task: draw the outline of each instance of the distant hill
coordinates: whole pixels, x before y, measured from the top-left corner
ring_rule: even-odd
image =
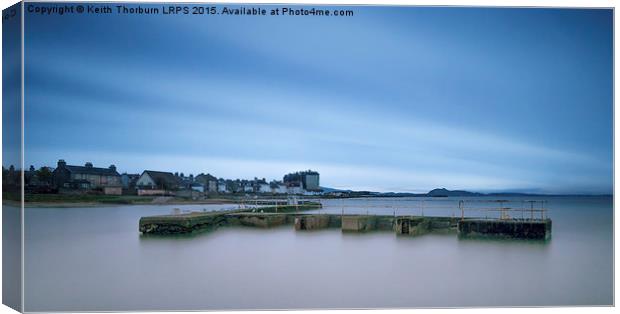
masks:
[[[380,197],[438,197],[461,196],[482,196],[486,194],[459,190],[448,190],[444,188],[440,188],[434,189],[426,193],[420,193],[398,192],[384,192],[384,193],[368,191],[361,191],[343,190],[325,187],[320,187],[323,191],[328,193],[333,192],[351,193],[358,194],[365,194]]]
[[[461,196],[482,196],[485,194],[480,193],[464,191],[460,190],[448,190],[444,188],[438,188],[430,191],[426,194],[426,196],[435,197],[440,197]]]
[[[593,195],[585,194],[572,194],[568,195],[556,194],[544,194],[530,193],[508,192],[483,193],[460,190],[450,190],[443,188],[437,188],[432,190],[427,193],[390,192],[386,192],[382,193],[378,192],[344,190],[342,190],[324,187],[320,187],[326,192],[338,192],[356,194],[366,194],[367,196],[378,197],[477,197],[482,196],[505,197],[528,196],[612,196],[609,194],[597,194]]]
[[[327,193],[334,192],[354,192],[350,190],[344,190],[332,188],[326,187],[320,187],[320,189]]]

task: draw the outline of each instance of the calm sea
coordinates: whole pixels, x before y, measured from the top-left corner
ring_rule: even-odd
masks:
[[[364,234],[343,234],[338,228],[297,233],[291,225],[268,229],[256,229],[245,227],[227,227],[211,232],[188,236],[160,237],[142,237],[137,230],[140,216],[170,213],[176,207],[186,210],[210,210],[231,207],[224,205],[175,206],[171,205],[121,206],[89,208],[25,208],[25,311],[171,310],[349,308],[594,305],[610,305],[613,301],[613,203],[611,197],[549,197],[547,206],[553,223],[552,239],[548,241],[459,239],[455,234],[429,234],[416,237],[397,236],[391,232],[372,232]],[[361,208],[368,200],[329,200],[320,212],[394,214],[417,213],[415,208],[405,208],[406,200],[372,200],[373,207]],[[431,208],[441,202],[457,204],[459,199],[425,200],[424,215],[460,215],[459,210]],[[516,204],[525,199],[511,198]]]

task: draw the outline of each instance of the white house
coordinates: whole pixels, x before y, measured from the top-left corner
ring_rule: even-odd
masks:
[[[217,187],[217,191],[220,193],[229,193],[229,192],[225,183],[223,182],[219,182],[221,183],[218,183]]]
[[[259,188],[258,192],[261,193],[270,193],[272,192],[270,184],[266,183],[261,183],[257,186],[259,186]]]
[[[278,184],[272,187],[272,193],[277,194],[286,194],[288,191],[286,185],[282,184]]]
[[[303,194],[304,192],[304,190],[299,186],[291,186],[287,187],[287,193],[290,194]]]
[[[173,174],[169,172],[165,172],[145,170],[141,175],[137,181],[136,186],[140,188],[144,188],[147,187],[152,189],[156,189],[173,190],[179,188],[179,183],[177,179]]]

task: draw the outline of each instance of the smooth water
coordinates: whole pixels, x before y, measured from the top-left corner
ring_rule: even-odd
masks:
[[[227,205],[157,205],[84,208],[25,208],[25,311],[169,310],[345,308],[594,305],[610,305],[613,301],[613,205],[612,197],[547,197],[553,226],[552,239],[548,242],[519,240],[461,240],[454,234],[429,234],[416,237],[397,236],[391,232],[372,232],[364,234],[344,234],[338,229],[298,232],[290,225],[269,229],[257,229],[246,227],[228,227],[191,236],[145,237],[138,233],[138,221],[141,216],[170,213],[175,206],[185,210],[218,209]],[[341,212],[337,205],[359,203],[365,200],[327,200],[323,212]],[[370,212],[385,214],[395,211],[387,205],[394,200],[383,200],[386,208],[373,208]],[[433,215],[432,209],[427,208],[424,215]]]

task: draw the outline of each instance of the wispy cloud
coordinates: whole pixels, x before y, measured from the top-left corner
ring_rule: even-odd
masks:
[[[600,87],[607,81],[599,66],[580,74],[599,84],[574,84],[569,75],[558,77],[556,73],[572,73],[581,53],[599,56],[607,44],[605,40],[578,36],[572,39],[591,48],[563,56],[563,63],[549,61],[554,51],[565,49],[567,41],[544,30],[548,42],[534,42],[536,50],[522,51],[489,25],[496,23],[499,30],[520,20],[491,19],[474,28],[456,29],[437,22],[440,17],[412,10],[417,19],[394,18],[389,10],[375,16],[317,24],[309,20],[244,20],[233,25],[218,19],[198,23],[193,20],[171,20],[132,30],[132,34],[118,34],[114,40],[144,38],[158,33],[166,47],[151,41],[133,41],[126,51],[113,50],[112,36],[104,33],[94,44],[101,52],[86,55],[80,49],[90,40],[90,33],[105,26],[96,24],[88,30],[74,30],[66,18],[58,40],[68,45],[52,45],[37,33],[36,19],[31,19],[26,85],[27,163],[48,164],[59,158],[117,164],[122,171],[137,172],[145,168],[178,170],[189,173],[210,172],[223,177],[255,177],[280,178],[285,172],[311,168],[321,171],[323,185],[374,190],[422,191],[439,186],[479,190],[532,190],[553,192],[610,191],[612,183],[610,101],[600,96]],[[590,123],[586,129],[574,130],[575,116]],[[574,100],[590,96],[601,101],[587,105]],[[597,27],[576,18],[574,27]],[[468,10],[468,23],[476,23],[475,14]],[[528,42],[528,35],[510,34]],[[534,28],[525,30],[525,34],[541,32]],[[176,57],[171,46],[180,51]],[[488,46],[491,39],[498,47]]]

